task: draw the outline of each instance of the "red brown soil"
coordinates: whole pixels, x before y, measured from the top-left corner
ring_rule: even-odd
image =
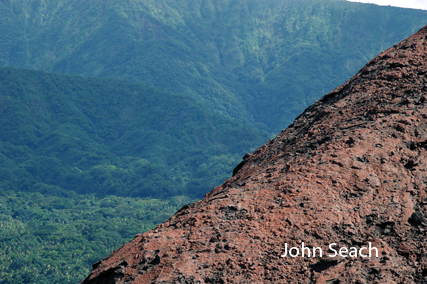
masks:
[[[95,265],[93,272],[81,283],[352,283],[423,283],[427,277],[426,238],[427,191],[427,26],[414,35],[384,52],[370,62],[346,83],[316,102],[275,138],[251,154],[246,155],[236,174],[222,185],[217,187],[202,200],[182,208],[172,217],[154,229],[141,235]],[[379,251],[379,257],[329,257],[327,250],[329,243],[337,243],[337,247],[362,247],[371,242]],[[283,257],[285,242],[290,246],[300,246],[302,241],[307,246],[324,248],[324,257]]]

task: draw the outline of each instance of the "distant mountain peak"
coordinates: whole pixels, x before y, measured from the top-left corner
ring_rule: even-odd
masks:
[[[275,138],[245,158],[234,176],[208,194],[203,200],[183,207],[171,218],[147,233],[140,235],[105,259],[93,265],[94,271],[81,283],[355,283],[422,283],[427,275],[426,241],[427,217],[427,77],[427,27],[374,58],[350,80],[307,108],[294,123]]]

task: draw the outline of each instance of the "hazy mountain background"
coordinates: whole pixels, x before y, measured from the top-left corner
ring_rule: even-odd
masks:
[[[344,82],[376,54],[416,31],[426,24],[426,11],[329,0],[205,0],[139,0],[121,1],[101,0],[85,1],[24,0],[20,1],[1,1],[1,28],[3,35],[0,50],[0,65],[78,75],[128,79],[171,91],[190,95],[206,105],[243,123],[252,123],[276,133],[292,122],[293,118],[318,97]]]
[[[374,56],[427,24],[427,11],[327,0],[143,0],[119,1],[103,0],[83,1],[1,0],[0,5],[0,239],[0,283],[76,283],[88,274],[90,264],[106,255],[137,233],[142,233],[174,213],[180,206],[202,196],[229,176],[246,152],[251,152],[285,127],[312,102],[347,80]]]

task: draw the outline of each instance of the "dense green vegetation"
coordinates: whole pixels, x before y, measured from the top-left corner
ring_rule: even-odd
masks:
[[[0,28],[2,35],[0,46],[0,66],[9,66],[88,76],[123,78],[176,92],[189,94],[210,107],[239,120],[276,133],[286,127],[303,109],[326,93],[344,82],[369,60],[386,48],[398,42],[427,24],[427,11],[380,6],[342,1],[324,0],[205,0],[119,0],[115,1],[95,0],[90,1],[52,0],[0,1]]]
[[[234,167],[245,153],[254,149],[267,141],[267,135],[249,126],[243,126],[208,109],[202,104],[187,96],[168,93],[139,84],[116,80],[50,74],[42,71],[21,70],[9,67],[0,68],[0,174],[2,187],[23,191],[35,191],[58,195],[65,190],[85,194],[89,193],[101,197],[106,195],[166,198],[177,195],[200,197],[229,177]]]
[[[107,256],[125,243],[129,241],[138,233],[144,232],[165,220],[184,204],[190,202],[188,198],[180,196],[167,200],[145,199],[116,197],[112,196],[99,199],[92,196],[69,193],[64,197],[58,197],[43,195],[39,193],[31,193],[7,191],[0,189],[0,283],[5,284],[13,283],[17,284],[30,283],[37,284],[68,283],[79,283],[90,271],[90,265]]]

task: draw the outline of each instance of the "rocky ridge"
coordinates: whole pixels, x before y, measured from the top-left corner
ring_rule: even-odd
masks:
[[[427,276],[426,237],[427,191],[427,26],[412,36],[382,53],[371,61],[346,83],[325,96],[308,108],[285,130],[272,140],[251,154],[245,155],[244,160],[235,170],[234,176],[207,194],[203,200],[183,207],[174,216],[152,230],[140,235],[105,259],[93,265],[93,272],[81,283],[352,283],[422,283]],[[361,248],[370,243],[378,249],[378,257],[352,257],[330,256],[331,250],[327,249],[330,243],[337,243],[336,247]],[[301,247],[303,241],[306,246],[324,248],[322,257],[281,257],[286,251],[285,247]]]

